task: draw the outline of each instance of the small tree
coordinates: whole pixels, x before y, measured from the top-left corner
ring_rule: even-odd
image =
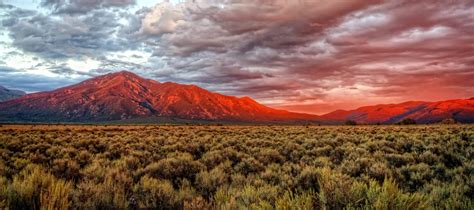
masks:
[[[347,120],[345,123],[345,125],[357,125],[357,122],[352,120]]]
[[[442,124],[457,124],[458,122],[453,118],[448,118],[443,120],[439,123]]]
[[[416,124],[416,121],[410,118],[405,118],[407,119],[404,119],[396,124],[400,125],[412,125]]]

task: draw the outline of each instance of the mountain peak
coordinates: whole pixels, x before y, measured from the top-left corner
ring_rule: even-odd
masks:
[[[143,84],[142,86],[150,83],[159,84],[159,82],[149,79],[144,78],[132,72],[123,70],[123,71],[114,72],[103,75],[86,80],[78,84],[72,86],[78,86],[83,87],[83,85],[98,85],[104,87],[114,87],[117,85],[134,84],[138,85]]]
[[[318,120],[317,116],[289,112],[270,108],[260,104],[248,97],[240,98],[211,92],[194,85],[186,85],[169,82],[161,83],[141,77],[134,73],[127,71],[119,71],[86,80],[80,83],[52,91],[32,94],[6,103],[0,103],[0,121],[13,121],[17,120],[34,121],[61,121],[86,122],[101,121],[137,119],[150,117],[192,120],[212,120],[258,122],[280,121],[284,122],[295,121],[311,121]]]
[[[138,75],[130,71],[124,70],[121,71],[110,73],[112,75],[118,75],[133,76],[138,76]]]
[[[134,78],[145,79],[136,74],[132,72],[124,70],[121,71],[115,72],[114,72],[104,75],[104,77],[110,78],[121,77],[130,78]]]

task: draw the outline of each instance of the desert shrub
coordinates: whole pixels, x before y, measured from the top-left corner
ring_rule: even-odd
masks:
[[[77,160],[76,158],[77,163],[79,163],[80,167],[83,167],[90,163],[92,156],[92,155],[89,151],[85,150],[81,150],[77,156]]]
[[[474,185],[474,131],[472,125],[364,126],[125,126],[105,126],[50,125],[26,126],[14,125],[22,128],[18,130],[3,128],[0,134],[0,209],[37,209],[41,208],[98,209],[126,209],[149,208],[186,209],[368,209],[473,209]]]
[[[228,182],[230,178],[228,174],[220,167],[216,167],[210,171],[201,171],[196,177],[196,186],[200,191],[204,197],[208,198],[214,194],[215,192],[219,187],[228,185]]]
[[[0,175],[0,209],[7,209],[8,205],[9,197],[9,191],[8,187],[9,183],[6,177],[4,177]]]
[[[242,161],[238,163],[235,167],[236,171],[237,171],[243,174],[247,175],[251,173],[257,173],[263,170],[264,168],[264,166],[257,160],[253,157],[247,157],[249,158],[242,159]]]
[[[276,197],[278,197],[278,188],[269,185],[265,185],[257,187],[251,185],[247,185],[242,188],[233,188],[227,189],[226,187],[222,187],[218,189],[214,197],[214,202],[216,207],[222,209],[249,209],[266,209],[271,208],[275,201]]]
[[[211,169],[215,167],[225,161],[227,157],[223,154],[223,151],[219,150],[214,150],[216,151],[211,151],[207,153],[206,152],[200,160],[208,169]]]
[[[435,163],[439,162],[439,158],[430,151],[426,151],[418,157],[420,161],[430,165],[434,165]]]
[[[95,159],[94,159],[92,163],[81,169],[80,174],[81,172],[81,177],[85,180],[92,180],[96,182],[103,182],[105,178],[107,171],[107,170],[110,166],[110,162],[107,161],[103,159],[97,159],[99,158]]]
[[[378,181],[381,182],[386,178],[391,176],[393,175],[391,172],[390,168],[386,163],[380,162],[375,162],[369,167],[368,174],[369,177]]]
[[[320,190],[320,186],[319,182],[321,178],[318,169],[317,169],[313,167],[307,167],[303,169],[303,171],[296,178],[296,186],[299,190],[304,191],[308,191],[319,192]]]
[[[173,187],[172,183],[167,180],[161,180],[152,178],[146,175],[140,179],[140,181],[135,187],[135,197],[133,198],[137,200],[137,207],[142,208],[147,208],[174,209],[178,209],[182,207],[181,199]]]
[[[417,193],[405,193],[400,189],[393,179],[387,177],[381,186],[375,181],[368,182],[370,184],[365,184],[357,183],[352,186],[352,190],[357,197],[356,198],[357,202],[353,202],[348,204],[347,208],[352,209],[421,209],[427,209],[429,205],[427,198]]]
[[[399,125],[412,125],[416,124],[416,121],[412,119],[408,118],[404,119],[399,122],[396,123]]]
[[[315,194],[312,191],[300,193],[294,193],[290,191],[288,191],[282,196],[278,197],[275,203],[275,209],[281,210],[296,209],[307,210],[314,209],[314,205],[313,200],[315,198]]]
[[[71,183],[61,180],[56,179],[54,176],[46,172],[39,165],[29,165],[18,174],[13,177],[13,181],[8,188],[8,192],[6,192],[8,196],[8,207],[12,209],[68,209],[70,202]]]
[[[6,165],[4,161],[1,160],[1,156],[0,158],[0,177],[6,176],[8,175],[10,170],[8,166]],[[3,151],[0,151],[0,155],[2,152]]]
[[[445,153],[444,151],[441,157],[441,160],[447,168],[452,168],[463,165],[462,164],[462,161],[460,160],[458,156],[449,151],[446,151]]]
[[[282,163],[284,160],[284,158],[277,150],[273,149],[262,149],[257,156],[257,158],[262,164],[267,165],[271,164],[272,163]]]
[[[331,152],[334,148],[333,147],[329,145],[324,145],[326,146],[315,148],[314,150],[315,156],[329,156]]]
[[[190,201],[185,201],[183,205],[183,209],[188,210],[194,210],[209,209],[213,209],[213,208],[212,204],[206,201],[203,197],[200,196],[192,198]]]
[[[69,209],[70,203],[70,202],[69,198],[72,191],[72,183],[61,180],[57,180],[59,181],[52,182],[50,186],[44,191],[41,193],[40,197],[41,209],[43,210],[64,209]]]
[[[125,171],[119,168],[108,168],[103,180],[104,181],[94,180],[89,180],[83,181],[77,184],[78,191],[75,196],[75,203],[77,207],[82,209],[87,208],[114,209],[115,208],[126,208],[130,206],[130,200],[132,196],[132,192],[133,180],[127,171]]]
[[[51,169],[52,173],[57,177],[63,178],[69,180],[78,180],[80,177],[80,166],[76,161],[68,159],[55,159],[52,164]]]
[[[422,163],[419,164],[406,166],[405,166],[399,169],[397,169],[397,178],[399,182],[400,183],[404,183],[404,189],[409,192],[414,192],[418,190],[423,188],[425,184],[429,182],[435,177],[434,173],[431,169],[431,167],[426,164]]]
[[[349,175],[353,177],[359,177],[364,174],[367,174],[368,168],[372,165],[374,161],[368,158],[357,158],[356,160],[350,159],[345,159],[341,164],[341,171],[344,173]]]
[[[428,186],[424,189],[428,194],[429,202],[434,208],[439,209],[474,209],[474,201],[472,197],[472,194],[468,194],[470,186],[462,185],[456,182],[450,183],[441,183],[437,182],[436,185],[432,185]]]
[[[345,125],[353,125],[351,126],[356,125],[357,125],[357,122],[352,120],[347,120],[345,123]]]
[[[351,202],[351,193],[350,191],[351,181],[349,177],[332,170],[329,168],[317,169],[318,176],[319,190],[317,194],[317,206],[320,208],[337,209],[341,209],[349,203]]]
[[[152,163],[145,168],[144,172],[154,178],[168,179],[172,180],[176,184],[179,179],[184,178],[191,180],[194,180],[195,175],[206,167],[199,162],[193,160],[192,156],[183,154],[185,155],[179,155],[175,157],[170,157],[166,158],[154,163]]]

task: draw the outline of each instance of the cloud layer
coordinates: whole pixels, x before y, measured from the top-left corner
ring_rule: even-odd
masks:
[[[153,7],[141,7],[139,1],[123,0],[45,0],[40,5],[41,9],[35,11],[18,8],[15,4],[0,4],[0,16],[5,38],[0,44],[6,50],[0,56],[4,61],[0,65],[0,81],[6,86],[21,88],[20,80],[16,85],[7,78],[19,74],[32,75],[40,69],[58,83],[68,84],[79,79],[111,71],[126,69],[163,81],[172,81],[196,84],[221,93],[241,96],[248,95],[268,105],[304,112],[321,113],[341,108],[348,108],[375,103],[397,102],[407,100],[438,100],[450,98],[465,98],[474,96],[474,3],[468,0],[450,1],[441,1],[321,0],[290,1],[286,0],[233,0],[225,1],[201,0],[185,1],[181,3],[159,3]],[[33,59],[35,65],[13,66],[14,59]],[[38,84],[37,88],[29,87],[32,92],[53,88]]]

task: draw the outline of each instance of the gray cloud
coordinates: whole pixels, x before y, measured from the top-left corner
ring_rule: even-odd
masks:
[[[36,92],[39,90],[45,91],[52,90],[65,86],[67,84],[71,84],[79,82],[83,80],[88,77],[78,77],[74,78],[64,77],[50,77],[39,75],[33,75],[16,71],[17,72],[6,72],[0,71],[0,85],[4,86],[8,88],[12,88],[17,89],[28,92]]]
[[[167,57],[167,67],[172,69],[170,78],[194,83],[199,82],[204,86],[238,95],[250,95],[260,99],[269,99],[281,96],[287,99],[285,103],[293,103],[311,98],[329,100],[342,93],[333,93],[339,91],[351,91],[382,100],[386,98],[400,100],[417,98],[429,100],[450,97],[461,97],[474,94],[472,83],[465,79],[474,80],[472,72],[472,62],[473,42],[474,17],[471,12],[474,7],[471,1],[459,1],[455,3],[443,1],[422,2],[404,1],[353,1],[349,3],[341,1],[322,2],[308,1],[287,3],[283,1],[271,1],[272,4],[257,4],[253,1],[244,0],[222,5],[210,3],[199,6],[187,4],[171,8],[167,5],[156,6],[151,13],[159,17],[172,11],[180,10],[184,16],[175,15],[180,18],[166,17],[167,33],[149,33],[151,40],[159,34],[154,43],[156,47],[155,56]],[[415,89],[422,88],[423,84],[428,85],[443,94],[436,95],[436,91],[422,95],[406,94]],[[152,24],[147,27],[156,27],[156,31],[160,31],[161,24]],[[261,76],[248,77],[249,73]],[[160,19],[149,18],[159,23]],[[271,78],[262,76],[269,73]]]
[[[129,6],[135,4],[135,0],[43,0],[41,3],[42,6],[49,7],[53,9],[55,13],[68,13],[70,14],[85,13],[89,12],[93,10],[106,8],[117,7],[124,7]]]
[[[0,66],[0,72],[16,72],[17,70],[11,67],[5,66]]]
[[[13,39],[13,44],[27,52],[35,53],[47,58],[61,58],[83,56],[90,56],[99,55],[105,52],[126,50],[135,48],[134,43],[127,42],[126,38],[117,37],[119,25],[118,21],[121,17],[113,12],[103,10],[91,12],[83,16],[71,16],[65,15],[58,18],[53,17],[33,12],[26,16],[24,10],[17,9],[10,12],[9,18],[2,21],[4,27],[8,27],[10,35]]]
[[[417,99],[428,100],[469,97],[474,95],[474,74],[472,70],[474,46],[474,2],[466,0],[453,1],[383,1],[379,0],[361,1],[328,0],[314,1],[288,1],[284,0],[256,1],[247,0],[227,1],[190,0],[181,4],[163,3],[151,8],[144,8],[134,12],[116,8],[127,8],[135,1],[110,1],[102,0],[72,1],[43,1],[42,5],[52,9],[52,13],[48,14],[9,7],[1,22],[12,40],[15,47],[49,61],[44,64],[50,71],[60,75],[68,76],[85,74],[61,62],[67,59],[93,59],[100,62],[99,67],[91,69],[86,77],[123,69],[132,70],[161,81],[171,81],[196,84],[208,89],[238,96],[248,95],[275,106],[308,110],[314,108],[316,113],[325,108],[350,108],[361,104],[348,103],[356,98],[366,97],[368,103],[388,102]],[[131,53],[129,57],[110,57],[114,53],[121,53],[132,50],[154,54],[149,59]]]

